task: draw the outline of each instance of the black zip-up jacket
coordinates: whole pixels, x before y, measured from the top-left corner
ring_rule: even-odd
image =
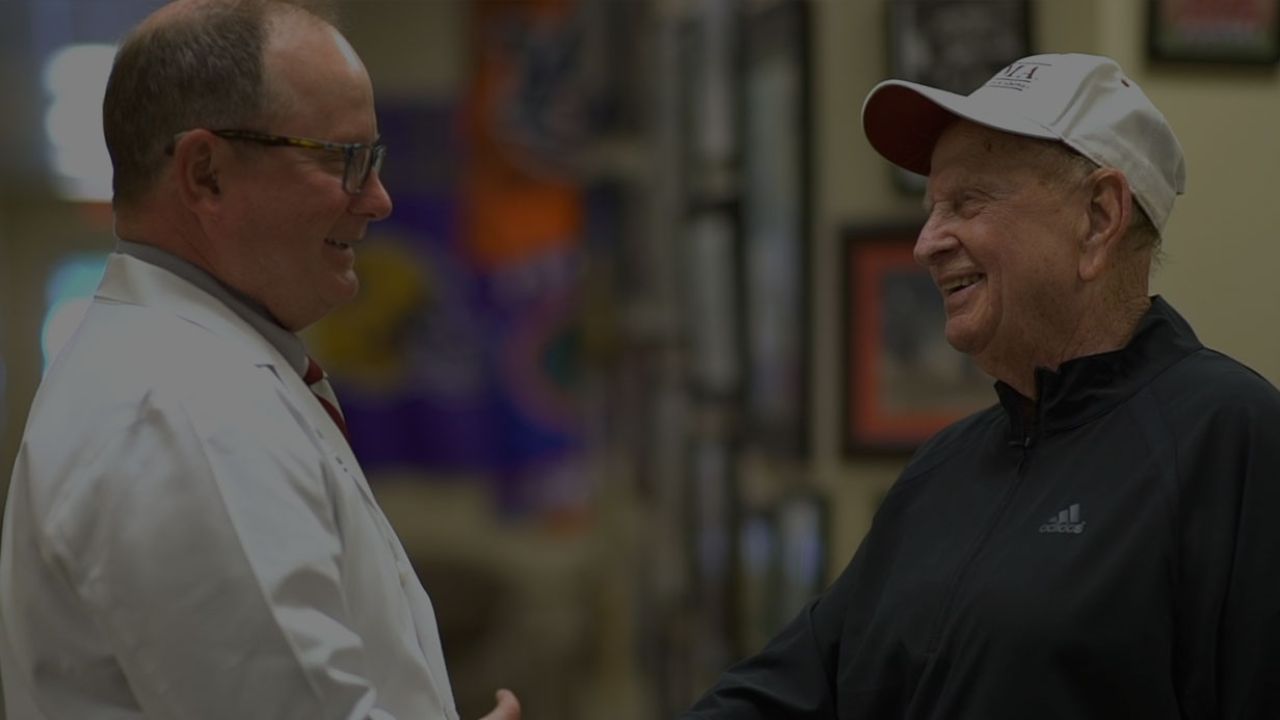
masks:
[[[685,715],[685,719],[995,720],[1280,719],[1280,392],[1236,361],[1202,346],[1185,321],[1158,296],[1123,350],[1077,359],[1037,374],[1038,404],[997,382],[1000,404],[945,429],[919,450],[880,507],[867,537],[841,576],[759,653],[734,667]]]

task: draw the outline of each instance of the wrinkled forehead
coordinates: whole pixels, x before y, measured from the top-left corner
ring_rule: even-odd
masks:
[[[1020,188],[1051,182],[1062,174],[1071,150],[1052,142],[999,131],[964,120],[957,120],[945,129],[934,147],[925,200],[926,207],[939,197],[968,189],[994,195],[1015,194]]]
[[[932,151],[929,179],[929,187],[949,184],[959,178],[987,175],[1000,176],[1017,167],[1018,145],[1013,137],[963,120],[956,120],[944,129]]]
[[[955,119],[943,129],[934,145],[931,157],[931,166],[933,174],[957,164],[975,167],[1001,166],[1014,164],[1031,151],[1031,140],[961,119]]]
[[[1062,143],[1005,132],[964,120],[956,120],[944,129],[934,147],[931,162],[931,178],[957,172],[1006,174],[1024,177],[1028,174],[1048,178],[1055,177],[1064,165],[1075,159],[1088,166],[1094,164]]]

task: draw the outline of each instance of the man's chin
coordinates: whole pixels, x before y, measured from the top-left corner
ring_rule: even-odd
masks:
[[[312,309],[319,315],[312,322],[316,322],[329,316],[335,311],[342,309],[355,301],[359,293],[359,281],[351,275],[325,289],[317,295],[318,305]]]
[[[945,340],[957,351],[970,356],[974,355],[981,350],[983,344],[975,331],[971,328],[965,327],[966,323],[953,319],[947,322],[945,330]]]
[[[348,304],[356,299],[359,293],[360,285],[360,281],[354,271],[343,273],[330,294],[333,306],[337,307]]]

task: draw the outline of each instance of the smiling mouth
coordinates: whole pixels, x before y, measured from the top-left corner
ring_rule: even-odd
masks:
[[[352,247],[352,243],[341,242],[330,238],[326,238],[324,242],[328,245],[344,250]]]
[[[983,280],[986,275],[978,274],[972,274],[951,279],[940,286],[940,289],[944,296],[950,296]]]

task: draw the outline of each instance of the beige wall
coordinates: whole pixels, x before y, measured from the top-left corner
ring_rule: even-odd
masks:
[[[1103,23],[1113,29],[1103,50],[1118,58],[1170,120],[1184,147],[1188,173],[1187,192],[1176,205],[1166,237],[1167,261],[1155,278],[1155,288],[1182,310],[1205,343],[1232,355],[1276,383],[1280,375],[1280,287],[1273,271],[1280,261],[1277,233],[1280,221],[1280,78],[1273,70],[1249,72],[1250,68],[1189,71],[1144,66],[1142,48],[1124,41],[1126,36],[1140,33],[1143,17],[1136,2],[1101,3]]]
[[[346,0],[339,5],[343,32],[359,52],[370,74],[379,101],[408,98],[454,100],[461,89],[468,61],[467,0],[426,0],[415,2],[400,0]]]
[[[1089,51],[1115,57],[1167,116],[1184,146],[1188,170],[1188,193],[1178,201],[1165,237],[1166,262],[1155,278],[1153,290],[1166,296],[1191,322],[1204,342],[1250,365],[1273,382],[1280,381],[1280,287],[1271,277],[1280,260],[1275,228],[1280,227],[1280,81],[1275,71],[1236,67],[1192,70],[1150,67],[1145,58],[1145,3],[1141,0],[1035,0],[1035,50],[1043,52]],[[839,229],[846,224],[917,217],[918,201],[893,189],[884,161],[869,147],[861,131],[859,110],[864,96],[885,73],[882,3],[862,0],[814,0],[815,27],[814,67],[817,198],[813,238],[815,323],[813,417],[816,477],[831,493],[836,517],[830,572],[839,572],[868,528],[872,507],[905,462],[905,458],[845,460],[839,448],[840,376]]]

